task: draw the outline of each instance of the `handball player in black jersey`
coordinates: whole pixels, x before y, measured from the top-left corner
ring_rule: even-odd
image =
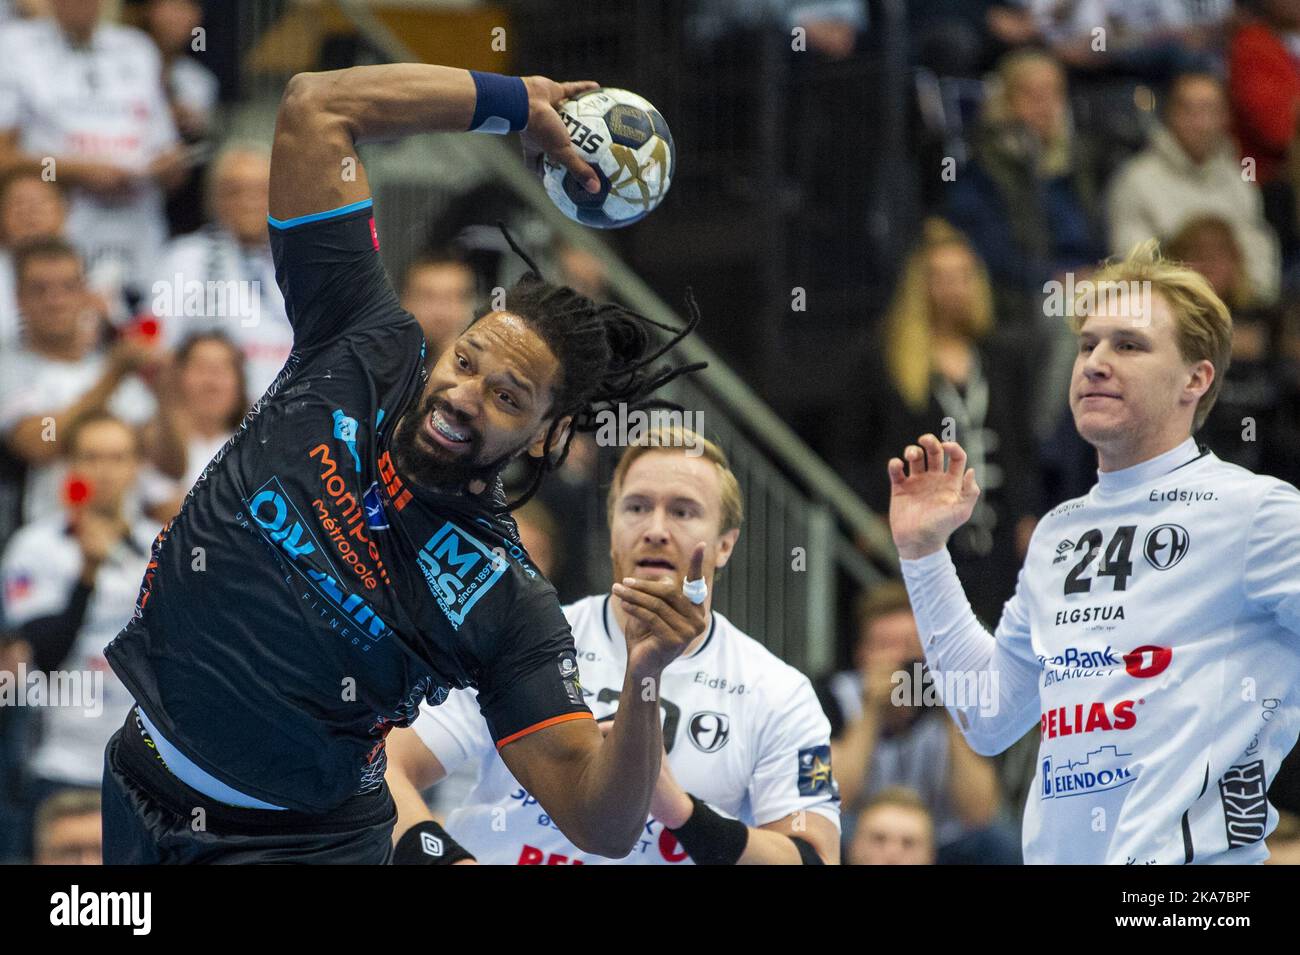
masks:
[[[388,862],[395,811],[384,781],[384,736],[415,718],[421,700],[439,704],[452,688],[474,686],[502,759],[571,840],[587,852],[626,855],[642,832],[663,749],[656,689],[660,672],[701,631],[705,615],[682,594],[682,575],[700,578],[703,544],[674,580],[630,582],[618,592],[634,620],[616,730],[604,741],[583,700],[572,636],[554,592],[522,549],[498,475],[507,462],[526,453],[535,471],[530,493],[602,407],[641,400],[682,369],[658,369],[647,320],[547,283],[532,269],[507,293],[504,309],[483,315],[425,371],[423,334],[401,307],[381,265],[367,178],[355,152],[357,142],[434,131],[522,132],[527,150],[548,153],[594,192],[601,184],[568,137],[554,104],[597,85],[511,77],[426,65],[391,65],[293,77],[277,119],[270,185],[270,229],[277,273],[295,335],[293,353],[278,379],[194,486],[178,515],[157,537],[134,617],[107,649],[107,658],[139,704],[107,747],[104,786],[104,855],[106,863]],[[416,854],[450,859],[446,840],[426,833]]]

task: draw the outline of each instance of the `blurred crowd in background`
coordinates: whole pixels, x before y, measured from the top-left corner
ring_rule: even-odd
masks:
[[[693,284],[707,314],[700,333],[878,513],[888,508],[885,462],[918,435],[952,421],[985,490],[975,515],[949,545],[976,613],[995,625],[1038,516],[1093,484],[1096,459],[1074,432],[1064,397],[1075,349],[1054,285],[1085,280],[1098,261],[1149,238],[1204,273],[1234,312],[1234,355],[1219,402],[1199,437],[1224,459],[1300,483],[1300,82],[1300,0],[1027,0],[999,3],[976,0],[716,0],[640,5],[641,22],[672,35],[691,82],[619,67],[597,44],[563,46],[543,25],[555,3],[504,3],[522,37],[516,71],[564,79],[609,76],[648,95],[672,122],[684,170],[663,210],[609,243],[669,301]],[[247,142],[224,133],[222,112],[243,95],[219,21],[244,4],[173,0],[0,0],[0,672],[94,674],[96,717],[77,707],[0,706],[0,860],[98,861],[98,789],[104,745],[131,705],[102,652],[132,613],[153,537],[284,364],[293,342],[274,274],[266,227],[269,135]],[[846,863],[1018,862],[1018,818],[1033,775],[1033,738],[994,761],[972,753],[941,706],[897,705],[890,676],[923,660],[905,589],[893,581],[860,596],[842,627],[840,672],[812,675],[834,731],[834,765],[845,812]],[[527,549],[567,602],[608,586],[599,514],[598,447],[582,439],[544,492],[515,514]],[[499,264],[482,260],[474,229],[494,220],[470,198],[428,228],[429,240],[393,280],[436,355],[486,304]],[[1300,780],[1288,764],[1272,791],[1283,816],[1274,851],[1279,861],[1300,858]],[[549,250],[563,280],[597,299],[610,295],[600,257],[562,245]],[[793,288],[806,292],[806,311],[791,308]],[[745,87],[741,65],[767,71]],[[607,28],[626,3],[602,13]]]

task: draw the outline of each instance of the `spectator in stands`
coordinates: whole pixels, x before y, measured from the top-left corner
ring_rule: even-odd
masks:
[[[18,309],[12,254],[14,248],[33,238],[62,235],[66,218],[66,204],[59,186],[34,172],[16,170],[0,179],[0,351],[19,347],[22,337]]]
[[[1300,424],[1288,402],[1286,361],[1280,347],[1282,316],[1278,306],[1257,304],[1252,295],[1245,256],[1230,222],[1216,216],[1200,216],[1190,220],[1164,245],[1166,255],[1201,272],[1233,312],[1232,360],[1225,373],[1219,399],[1197,436],[1222,458],[1257,472],[1273,474],[1293,483],[1300,478]]]
[[[1055,59],[1041,51],[1023,50],[1006,55],[999,63],[996,86],[986,101],[974,150],[975,160],[955,179],[947,198],[948,218],[969,236],[995,281],[999,321],[1012,324],[1032,322],[1042,299],[1044,282],[1095,261],[1104,255],[1095,163],[1085,142],[1073,131],[1067,107],[1065,73]]]
[[[8,23],[0,33],[0,165],[52,171],[70,191],[68,231],[82,251],[95,286],[128,287],[138,294],[149,287],[151,269],[168,234],[163,205],[165,190],[178,186],[185,172],[186,157],[180,146],[162,85],[160,57],[147,36],[133,28],[100,22],[101,0],[51,0],[52,18]]]
[[[557,527],[554,516],[546,506],[534,498],[511,513],[518,527],[520,540],[532,561],[542,575],[554,584],[557,572],[562,565],[556,543]]]
[[[213,121],[219,93],[219,81],[215,75],[190,54],[194,49],[195,33],[200,28],[203,17],[202,5],[194,0],[150,0],[146,14],[148,30],[158,49],[162,62],[165,87],[177,129],[187,142],[196,142],[206,138]]]
[[[1161,82],[1183,69],[1208,66],[1210,52],[1220,46],[1222,31],[1232,11],[1232,0],[1146,0],[1136,3],[1131,0],[1020,0],[1019,5],[1032,20],[1035,30],[1033,40],[1049,45],[1059,60],[1075,69],[1122,73]]]
[[[922,671],[924,657],[905,587],[891,580],[865,595],[858,606],[858,638],[854,651],[854,669],[835,674],[818,687],[818,694],[832,727],[832,760],[845,809],[854,809],[889,787],[905,786],[918,792],[933,820],[940,864],[974,861],[1019,863],[1020,853],[1015,832],[1001,820],[1002,803],[993,763],[973,753],[940,704],[926,703],[925,691],[915,680]]]
[[[293,332],[276,279],[267,226],[270,160],[268,151],[256,145],[231,144],[213,161],[206,193],[211,223],[198,231],[171,241],[155,270],[152,310],[162,325],[164,342],[173,350],[188,336],[200,331],[221,330],[243,350],[247,372],[247,394],[250,404],[262,395],[281,371],[293,347]],[[191,289],[202,293],[193,297]]]
[[[157,374],[167,355],[155,340],[142,335],[127,335],[106,352],[96,347],[100,320],[91,304],[80,259],[75,249],[61,238],[34,239],[14,253],[20,308],[25,323],[26,341],[24,348],[0,356],[0,439],[27,467],[23,506],[24,521],[47,516],[59,510],[59,488],[64,469],[58,458],[66,444],[66,432],[78,418],[106,408],[134,424],[150,419],[157,407],[152,393],[137,372],[157,383]]]
[[[929,220],[917,249],[910,255],[884,321],[883,340],[873,350],[854,412],[845,415],[844,436],[834,444],[843,451],[834,463],[873,509],[883,513],[888,508],[889,486],[885,471],[891,448],[927,432],[943,433],[965,447],[984,493],[974,515],[950,544],[956,566],[977,614],[996,623],[1003,603],[1013,594],[1020,560],[1040,508],[1035,483],[1025,477],[1034,473],[1035,451],[1026,416],[1039,342],[1022,329],[994,330],[994,307],[987,274],[968,241],[942,220]]]
[[[38,806],[35,819],[33,862],[38,865],[102,865],[102,844],[101,803],[99,789],[74,789],[57,790]]]
[[[612,296],[609,288],[604,264],[600,258],[581,247],[565,243],[559,248],[558,255],[562,282],[581,294],[595,301],[609,301]]]
[[[194,0],[149,0],[145,15],[145,23],[162,59],[164,87],[174,122],[183,142],[190,147],[194,164],[187,170],[184,182],[173,191],[167,202],[167,214],[171,232],[177,234],[197,230],[202,224],[202,184],[207,168],[197,157],[207,155],[207,144],[214,124],[219,90],[219,78],[193,55],[206,49],[206,42],[198,45],[203,14],[201,4]]]
[[[243,353],[223,333],[214,331],[197,333],[181,343],[170,371],[171,385],[161,392],[159,417],[143,426],[143,446],[152,465],[142,479],[142,496],[147,512],[161,524],[176,514],[184,498],[210,462],[239,427],[247,409]]]
[[[443,350],[467,328],[473,317],[475,294],[475,276],[467,262],[453,250],[443,249],[418,257],[407,267],[402,285],[401,305],[414,316],[426,335],[428,364],[432,364]]]
[[[694,0],[687,24],[687,32],[696,43],[708,44],[733,31],[769,27],[788,32],[800,26],[804,31],[807,47],[832,60],[844,59],[852,54],[857,44],[858,34],[868,26],[867,0]]]
[[[846,853],[846,865],[934,865],[936,860],[934,821],[923,799],[915,792],[903,787],[890,787],[876,794],[857,816],[852,840]]]
[[[57,788],[98,786],[102,775],[103,752],[110,736],[122,725],[132,704],[132,697],[106,663],[103,651],[133,613],[158,525],[140,516],[135,490],[140,464],[138,437],[131,425],[100,411],[78,419],[67,436],[71,474],[63,508],[23,527],[13,536],[0,561],[7,621],[30,647],[33,668],[47,673],[60,672],[62,679],[49,681],[51,697],[62,683],[69,698],[52,699],[40,711],[40,739],[28,767],[27,804],[33,808]]]
[[[1252,173],[1263,191],[1266,214],[1282,242],[1284,268],[1296,260],[1300,239],[1297,226],[1295,178],[1288,167],[1300,114],[1300,59],[1296,38],[1300,31],[1300,0],[1255,0],[1244,5],[1254,15],[1233,34],[1229,47],[1229,91],[1235,132],[1242,157],[1252,162],[1245,172]]]
[[[910,48],[910,61],[943,76],[975,76],[991,67],[998,57],[1012,49],[1041,40],[1038,26],[1032,14],[1019,5],[992,0],[910,0],[905,4]]]
[[[1234,314],[1259,307],[1263,304],[1255,293],[1244,249],[1230,220],[1214,214],[1202,214],[1188,219],[1162,243],[1165,255],[1189,265],[1204,276]]]
[[[1239,245],[1252,288],[1251,299],[1260,304],[1276,300],[1280,278],[1280,261],[1276,236],[1264,216],[1262,196],[1257,186],[1243,177],[1243,169],[1228,133],[1228,105],[1225,91],[1217,77],[1202,73],[1180,74],[1171,87],[1163,124],[1153,127],[1149,146],[1120,169],[1111,183],[1108,204],[1111,253],[1123,254],[1147,238],[1169,238],[1191,218],[1211,213],[1227,221]]]
[[[26,851],[23,837],[26,821],[22,800],[23,771],[29,751],[28,707],[0,706],[0,865],[18,860]],[[15,630],[0,630],[0,681],[17,681],[30,664],[30,648]]]

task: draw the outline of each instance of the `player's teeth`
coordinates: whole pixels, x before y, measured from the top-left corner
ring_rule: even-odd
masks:
[[[449,428],[440,414],[435,413],[433,417],[433,422],[436,429],[445,436],[452,440],[459,441],[467,440],[467,436],[456,432]]]

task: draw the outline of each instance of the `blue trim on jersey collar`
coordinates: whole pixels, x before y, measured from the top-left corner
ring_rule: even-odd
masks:
[[[716,627],[716,615],[710,609],[710,628],[703,643],[692,653],[688,656],[679,659],[693,659],[702,653],[712,640]],[[609,615],[611,595],[607,594],[604,599],[602,611],[602,622],[608,639],[613,642],[612,632],[609,625]]]
[[[374,201],[371,197],[363,200],[330,210],[299,216],[284,220],[280,220],[268,215],[268,224],[278,229],[285,229],[304,224],[342,216],[372,206]]]

